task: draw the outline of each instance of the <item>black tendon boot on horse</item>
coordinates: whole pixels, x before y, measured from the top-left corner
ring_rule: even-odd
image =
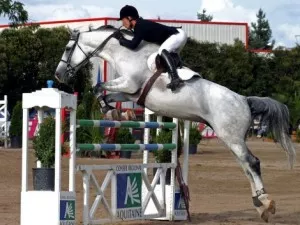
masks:
[[[105,114],[110,110],[115,109],[115,108],[109,105],[106,100],[104,95],[103,94],[103,89],[102,89],[100,84],[95,84],[97,85],[93,88],[93,92],[96,98],[97,99],[101,109],[101,112]]]

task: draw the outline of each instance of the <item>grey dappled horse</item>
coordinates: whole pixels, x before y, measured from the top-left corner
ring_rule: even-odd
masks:
[[[166,84],[170,82],[168,75],[164,72],[159,76],[150,89],[142,105],[160,115],[207,123],[232,152],[242,167],[251,184],[253,203],[263,221],[268,222],[270,213],[275,214],[275,201],[271,199],[264,187],[261,175],[259,159],[251,153],[245,142],[247,132],[254,117],[261,116],[263,122],[267,124],[269,129],[273,134],[275,138],[281,145],[287,154],[289,164],[292,169],[296,154],[288,133],[289,125],[289,112],[286,106],[273,99],[267,97],[245,96],[240,95],[222,86],[205,79],[187,68],[183,67],[179,71],[179,76],[186,81],[184,86],[174,92],[166,88]],[[149,79],[155,73],[155,55],[159,46],[144,41],[138,49],[133,51],[119,45],[118,40],[112,37],[119,31],[127,38],[132,38],[132,35],[125,31],[120,30],[110,26],[103,26],[97,29],[83,32],[72,31],[71,38],[66,47],[54,76],[62,83],[67,83],[80,67],[84,65],[92,57],[99,57],[107,61],[114,68],[117,78],[102,84],[102,89],[114,92],[105,96],[106,102],[127,101],[137,102],[144,87]]]

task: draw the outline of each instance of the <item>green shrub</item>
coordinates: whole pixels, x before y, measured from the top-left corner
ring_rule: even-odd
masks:
[[[135,140],[129,129],[130,128],[119,128],[117,131],[116,139],[116,143],[119,144],[132,144],[136,141]]]
[[[41,163],[43,168],[50,168],[54,165],[55,161],[55,121],[54,117],[50,116],[46,118],[45,118],[41,124],[40,125],[39,130],[37,136],[34,137],[33,142],[33,147],[35,152],[35,156]],[[61,154],[64,154],[66,151],[66,147],[62,146]],[[64,125],[63,124],[62,133],[65,129]]]
[[[159,133],[153,140],[153,142],[159,144],[163,144],[172,143],[172,131],[170,130],[166,130],[162,129]],[[156,150],[158,151],[153,151],[154,156],[157,163],[162,163],[171,162],[171,160],[172,152],[169,150]]]
[[[192,126],[190,129],[189,138],[189,144],[192,145],[198,145],[201,139],[202,139],[202,135],[201,134],[197,128],[196,126]]]
[[[11,122],[9,130],[10,137],[15,136],[22,136],[22,102],[20,101],[18,101],[14,107],[13,110],[12,115]]]

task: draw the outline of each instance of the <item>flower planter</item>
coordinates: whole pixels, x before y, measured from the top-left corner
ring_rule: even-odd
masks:
[[[189,154],[196,154],[197,152],[197,145],[196,144],[192,144],[190,145],[189,146]]]
[[[22,146],[22,136],[13,136],[10,138],[11,142],[11,148],[21,148]]]
[[[54,191],[54,186],[55,182],[54,180],[55,176],[55,172],[54,168],[34,168],[32,169],[33,179],[33,186],[34,190],[41,190],[45,191],[47,190]]]

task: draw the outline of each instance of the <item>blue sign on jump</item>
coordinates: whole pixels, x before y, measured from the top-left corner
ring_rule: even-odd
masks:
[[[118,167],[118,173],[116,174],[117,204],[117,217],[124,220],[128,220],[136,218],[142,218],[142,177],[141,170],[142,170],[141,166],[122,165]]]
[[[125,173],[123,174],[117,174],[117,207],[118,209],[122,208],[126,208],[141,207],[142,201],[141,196],[142,198],[141,187],[142,182],[141,173]]]
[[[175,210],[184,210],[186,209],[183,197],[181,196],[180,192],[176,192],[175,195],[175,202],[174,200],[175,204]]]
[[[70,223],[65,223],[68,222],[75,221],[75,200],[61,200],[60,203],[60,218],[61,224],[72,224]]]

